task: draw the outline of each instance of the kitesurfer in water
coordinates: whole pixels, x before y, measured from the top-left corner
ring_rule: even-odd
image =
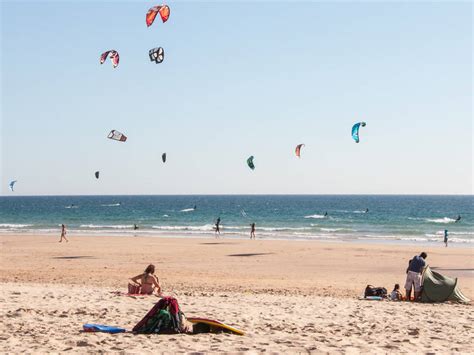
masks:
[[[137,224],[134,224],[133,228],[134,230],[138,230],[139,228]]]
[[[250,239],[255,239],[255,224],[254,222],[249,226],[251,226]]]
[[[368,213],[369,211],[368,207],[367,209],[366,207],[365,213]]]
[[[220,217],[218,217],[215,224],[215,229],[214,227],[215,231],[216,237],[217,238],[219,234],[220,236],[220,221],[221,221]]]
[[[62,242],[63,239],[65,239],[67,243],[68,241],[68,239],[66,237],[66,227],[63,223],[61,226],[61,232],[60,241],[58,242]]]
[[[197,208],[196,204],[195,206],[194,204],[193,210],[196,210]]]
[[[461,216],[459,214],[458,216],[455,221],[455,222],[459,222],[461,220]]]
[[[324,215],[324,217],[327,217],[328,216],[328,212],[326,211]]]

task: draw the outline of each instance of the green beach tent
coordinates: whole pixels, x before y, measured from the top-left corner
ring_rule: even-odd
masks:
[[[428,265],[423,274],[422,285],[423,283],[423,289],[420,301],[429,303],[450,301],[462,303],[468,303],[471,301],[466,297],[464,296],[457,286],[457,278],[452,278],[444,276],[437,272],[432,270]]]

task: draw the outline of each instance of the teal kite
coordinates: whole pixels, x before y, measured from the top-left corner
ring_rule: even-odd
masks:
[[[366,125],[366,123],[364,122],[361,122],[354,124],[352,128],[352,137],[356,143],[359,143],[359,130],[360,126],[365,127]]]

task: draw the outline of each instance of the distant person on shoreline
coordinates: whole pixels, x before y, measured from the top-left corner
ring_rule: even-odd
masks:
[[[254,222],[249,226],[251,226],[250,239],[255,239],[255,224]]]
[[[412,285],[414,285],[414,299],[416,302],[419,298],[421,293],[422,279],[422,273],[426,264],[425,259],[427,258],[427,254],[423,251],[419,256],[415,256],[409,261],[409,265],[406,271],[407,275],[405,286],[406,294],[406,300],[410,302]]]
[[[138,293],[143,294],[150,295],[154,293],[161,295],[161,287],[158,278],[154,274],[155,270],[155,266],[153,264],[149,264],[143,273],[130,279],[134,284],[140,288]]]
[[[448,247],[448,231],[446,228],[444,231],[444,239],[445,247]]]
[[[220,234],[220,224],[221,220],[219,216],[216,221],[214,229],[215,229],[215,231],[216,239]]]
[[[63,223],[61,226],[61,234],[59,242],[62,242],[63,239],[65,239],[67,243],[68,241],[68,239],[66,237],[66,227]]]
[[[455,220],[455,223],[459,222],[461,220],[461,216],[459,214],[458,216]]]

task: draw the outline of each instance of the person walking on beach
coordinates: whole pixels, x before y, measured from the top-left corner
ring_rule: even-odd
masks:
[[[66,237],[66,227],[63,223],[61,226],[61,232],[60,241],[58,242],[62,242],[63,239],[65,239],[67,243],[68,241],[68,239]]]
[[[220,217],[218,217],[215,224],[215,234],[217,239],[220,234],[220,221],[221,221]]]
[[[444,231],[444,239],[445,247],[448,247],[448,231],[446,228]]]
[[[426,264],[425,259],[427,258],[427,254],[423,251],[419,256],[415,256],[409,261],[409,265],[406,271],[407,275],[405,286],[406,294],[406,300],[410,301],[412,285],[414,285],[414,299],[415,301],[419,299],[421,293],[422,279],[422,273]]]
[[[255,224],[254,222],[249,226],[251,226],[250,239],[255,239]]]

